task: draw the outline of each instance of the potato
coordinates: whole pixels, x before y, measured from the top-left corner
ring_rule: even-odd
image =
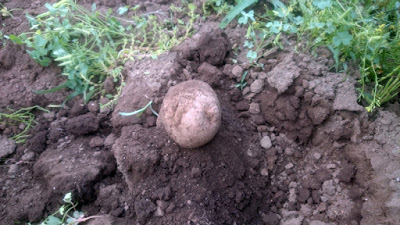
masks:
[[[171,138],[180,146],[184,148],[197,148],[209,142],[215,136],[219,129],[221,122],[221,110],[218,98],[216,94],[208,84],[202,81],[196,80],[189,80],[181,83],[169,89],[162,104],[157,122],[157,126],[163,127]]]

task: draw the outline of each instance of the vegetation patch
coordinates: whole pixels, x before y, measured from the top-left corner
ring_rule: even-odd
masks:
[[[250,49],[247,55],[250,61],[257,65],[257,60],[264,48],[272,44],[271,48],[289,46],[297,51],[306,52],[312,52],[320,47],[327,47],[332,52],[335,62],[333,69],[337,72],[347,72],[350,63],[358,66],[360,73],[358,90],[360,100],[365,100],[367,111],[372,111],[398,95],[400,84],[400,54],[400,25],[399,14],[400,2],[395,0],[364,1],[354,0],[345,1],[325,0],[292,0],[285,4],[278,0],[272,0],[271,3],[264,4],[265,10],[246,10],[251,4],[258,1],[240,1],[227,15],[221,22],[220,27],[224,28],[234,17],[238,18],[238,23],[248,27],[247,39],[243,47]],[[296,43],[294,44],[283,42],[282,35],[295,37]],[[208,1],[209,4],[216,4],[216,1]]]
[[[134,16],[129,19],[115,17],[111,8],[104,15],[96,10],[96,4],[92,5],[91,11],[79,5],[73,0],[62,0],[52,5],[46,2],[48,11],[35,17],[27,15],[31,28],[30,32],[9,36],[8,38],[18,44],[27,45],[30,56],[43,66],[48,66],[53,62],[57,62],[63,69],[62,75],[68,79],[65,83],[50,90],[41,90],[36,92],[41,94],[54,92],[64,88],[68,88],[73,90],[66,100],[82,94],[86,103],[93,97],[98,95],[105,96],[113,100],[109,104],[115,103],[124,85],[124,80],[122,75],[123,65],[126,60],[133,60],[145,57],[154,57],[170,49],[190,35],[194,20],[198,17],[194,12],[196,8],[194,4],[188,4],[182,8],[172,5],[170,9],[171,19],[159,20],[155,12],[141,15],[136,12],[140,6],[130,7],[121,7],[117,14],[122,15],[129,11],[134,11]],[[106,77],[112,77],[114,82],[118,86],[116,94],[106,93],[103,87]],[[186,23],[180,20],[175,24],[173,18],[176,13],[184,14],[189,18]]]
[[[0,112],[0,125],[2,125],[9,126],[9,125],[18,127],[18,126],[22,128],[20,133],[16,134],[12,137],[10,138],[13,140],[17,143],[24,143],[29,136],[27,133],[28,133],[29,129],[35,125],[36,123],[35,119],[35,115],[32,112],[32,110],[37,109],[45,112],[49,112],[49,111],[43,108],[38,106],[33,106],[35,107],[22,108],[16,111],[9,109],[10,113],[8,113]]]

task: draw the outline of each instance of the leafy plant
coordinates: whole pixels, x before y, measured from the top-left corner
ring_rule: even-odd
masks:
[[[156,15],[149,14],[141,16],[136,15],[130,20],[115,17],[110,8],[105,15],[96,11],[96,5],[92,4],[92,12],[79,5],[73,0],[62,0],[52,5],[44,4],[48,11],[35,17],[27,15],[32,31],[18,35],[10,35],[9,39],[18,44],[24,44],[29,48],[28,52],[41,66],[47,66],[54,61],[63,68],[62,75],[66,77],[67,81],[61,85],[49,90],[35,92],[41,94],[54,92],[64,88],[68,88],[73,90],[66,100],[82,94],[86,103],[94,96],[106,94],[103,88],[103,82],[106,78],[111,76],[115,83],[119,85],[116,96],[112,96],[111,102],[115,102],[124,84],[122,75],[123,63],[127,60],[133,60],[145,57],[155,57],[179,43],[191,33],[194,21],[197,17],[194,4],[187,4],[188,11],[182,10],[184,14],[189,16],[189,21],[184,24],[175,24],[171,21],[159,21]],[[119,9],[119,14],[124,14],[129,8],[124,7]],[[185,31],[183,36],[177,33],[181,30]],[[130,10],[135,10],[139,7],[134,7]],[[172,10],[173,15],[177,12]]]
[[[29,136],[27,134],[30,128],[32,128],[36,122],[35,121],[35,115],[31,112],[36,109],[46,112],[50,112],[48,110],[43,108],[39,106],[32,106],[34,107],[23,108],[16,111],[14,111],[10,109],[11,113],[4,113],[0,112],[0,124],[10,125],[14,126],[18,126],[21,123],[25,125],[25,127],[22,132],[11,137],[12,140],[15,140],[16,143],[24,143]]]
[[[222,30],[223,29],[238,15],[245,9],[255,3],[259,1],[257,0],[244,0],[246,1],[242,1],[237,5],[226,15],[222,21],[219,26]]]
[[[73,203],[72,198],[72,194],[70,193],[66,193],[63,199],[64,204],[54,213],[46,218],[43,222],[40,223],[40,225],[77,225],[81,223],[85,222],[91,219],[101,217],[99,216],[95,216],[85,217],[84,213],[78,210],[77,207],[78,203]],[[28,225],[32,225],[29,222]]]
[[[0,15],[4,17],[13,17],[12,12],[18,10],[22,10],[20,9],[11,9],[11,10],[6,7],[1,3],[0,4]]]
[[[254,15],[254,11],[252,10],[247,13],[243,11],[241,12],[242,16],[238,19],[238,23],[241,24],[247,24],[249,19],[254,22],[255,22]]]
[[[296,34],[297,43],[293,45],[297,51],[308,52],[325,45],[331,50],[335,63],[333,69],[339,72],[346,72],[350,61],[359,65],[361,76],[359,80],[360,85],[358,89],[361,99],[365,100],[368,105],[366,109],[371,111],[387,102],[399,93],[400,81],[398,67],[400,63],[400,1],[392,0],[364,1],[354,0],[344,1],[322,0],[291,0],[286,5],[278,0],[270,0],[271,4],[266,4],[265,14],[253,16],[256,21],[248,24],[243,15],[240,19],[242,23],[248,26],[247,39],[244,46],[250,49],[247,57],[254,63],[257,59],[256,54],[272,44],[271,51],[279,47],[283,49],[284,45],[280,42],[281,35],[291,35]],[[230,20],[240,13],[237,8],[228,14]],[[223,20],[219,27],[225,27],[228,20]],[[249,43],[254,43],[254,47],[249,47]]]
[[[245,71],[244,74],[243,74],[239,84],[236,84],[235,87],[239,88],[241,90],[245,89],[244,88],[247,84],[247,82],[245,80],[248,73],[248,71]]]
[[[217,13],[217,15],[220,15],[229,11],[233,6],[229,4],[228,3],[227,1],[223,0],[205,0],[207,1],[203,2],[202,9],[203,7],[203,13],[204,15],[208,15],[212,13],[209,11],[213,11]]]

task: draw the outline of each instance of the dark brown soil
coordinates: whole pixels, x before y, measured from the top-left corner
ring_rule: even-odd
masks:
[[[115,109],[99,109],[98,104],[108,99],[95,99],[85,106],[80,98],[70,100],[64,108],[47,113],[35,112],[38,124],[31,130],[28,142],[16,146],[9,138],[20,130],[20,126],[0,126],[0,181],[2,185],[0,195],[0,224],[38,222],[59,208],[64,193],[71,192],[86,216],[99,215],[103,217],[90,220],[88,224],[279,224],[287,225],[358,224],[397,224],[400,219],[400,119],[393,113],[380,110],[375,118],[370,117],[356,101],[355,82],[351,77],[328,71],[332,61],[328,55],[317,57],[281,51],[260,59],[265,69],[250,67],[243,50],[236,56],[231,50],[232,43],[243,40],[243,30],[238,28],[220,31],[213,22],[198,23],[199,32],[172,51],[162,55],[155,60],[147,59],[125,63],[126,84]],[[180,82],[193,79],[203,80],[211,85],[218,95],[222,111],[222,125],[214,139],[204,146],[191,150],[180,148],[156,123],[157,118],[148,110],[140,117],[122,117],[118,112],[129,112],[142,108],[152,99],[154,109],[158,111],[168,88]],[[0,111],[36,105],[60,104],[69,93],[65,91],[38,96],[31,91],[54,87],[64,81],[57,66],[42,68],[30,58],[23,47],[10,44],[0,47]],[[10,1],[4,3],[9,8],[20,8],[25,10],[15,12],[14,17],[2,18],[3,32],[9,34],[29,30],[23,13],[43,12],[42,1],[29,2]],[[139,1],[96,1],[99,6],[117,7]],[[146,9],[167,8],[169,1],[145,1]],[[235,86],[247,69],[247,85],[242,91]],[[239,61],[232,64],[232,58]],[[89,6],[93,1],[85,1]]]

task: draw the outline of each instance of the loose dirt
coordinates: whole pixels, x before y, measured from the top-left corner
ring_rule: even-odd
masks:
[[[85,215],[102,215],[102,217],[90,220],[88,224],[279,224],[287,225],[358,224],[398,224],[400,219],[400,119],[395,113],[382,110],[371,116],[356,102],[355,81],[350,75],[330,72],[332,60],[328,54],[313,57],[288,51],[279,51],[261,58],[264,68],[250,68],[243,50],[237,57],[231,49],[232,44],[242,38],[243,29],[232,27],[223,32],[212,22],[198,23],[199,32],[171,51],[156,58],[125,63],[126,85],[115,109],[99,109],[98,104],[108,100],[104,98],[94,100],[85,106],[79,98],[69,101],[63,109],[53,110],[49,113],[36,112],[38,124],[31,130],[29,140],[24,144],[15,145],[9,138],[20,130],[20,126],[0,126],[0,181],[2,185],[0,195],[0,221],[5,224],[37,222],[59,209],[64,194],[71,191]],[[169,88],[183,81],[194,79],[209,83],[219,98],[222,114],[221,128],[211,142],[197,149],[182,149],[161,128],[156,126],[157,117],[148,109],[141,117],[122,117],[118,112],[129,112],[142,108],[152,99],[154,109],[158,111]],[[45,106],[62,102],[67,95],[67,91],[43,95],[37,95],[31,91],[52,88],[63,82],[59,68],[54,65],[43,69],[30,58],[23,47],[10,44],[0,49],[0,109],[26,107],[36,105]],[[22,11],[15,11],[14,18],[2,18],[4,34],[29,30]],[[5,3],[6,7],[27,9],[30,13],[43,11],[43,1],[27,2],[10,1]],[[136,1],[97,1],[99,6],[118,7]],[[244,72],[248,70],[247,85],[242,90],[236,87]],[[158,6],[165,8],[169,1],[147,1],[148,8]],[[233,63],[232,58],[237,58],[239,62]]]

